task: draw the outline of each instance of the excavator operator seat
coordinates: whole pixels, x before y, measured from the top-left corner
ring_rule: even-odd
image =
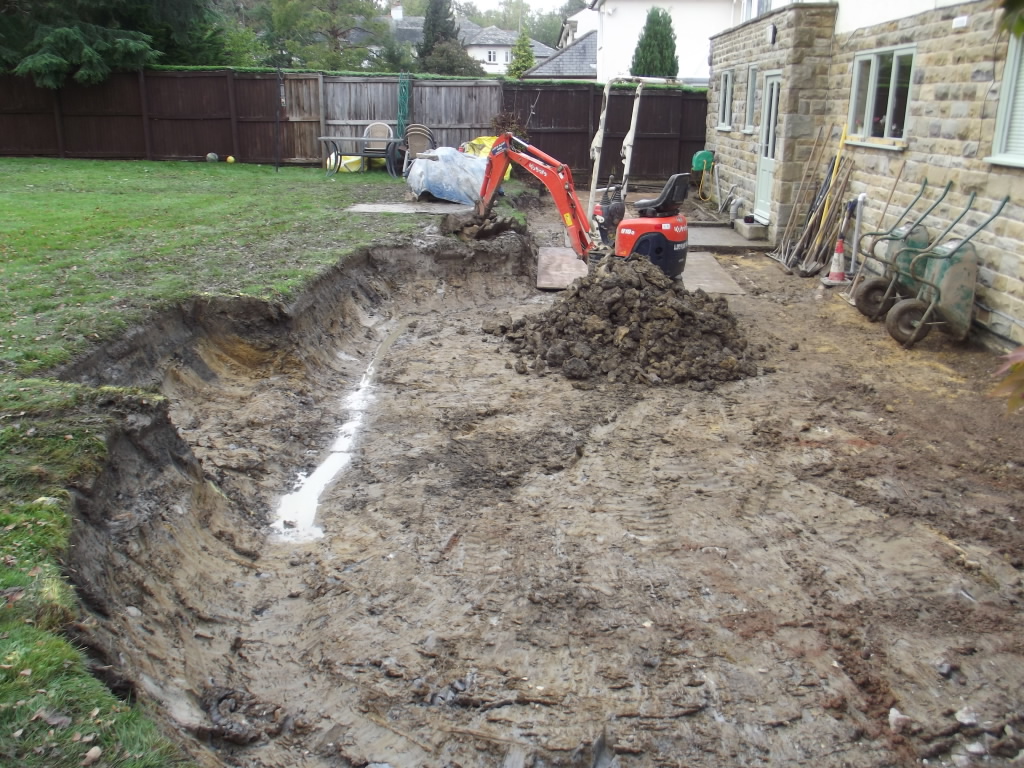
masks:
[[[667,181],[663,189],[657,198],[634,201],[633,205],[642,217],[653,217],[657,218],[674,216],[678,213],[679,205],[686,199],[688,190],[690,177],[690,173],[678,173],[671,176]]]

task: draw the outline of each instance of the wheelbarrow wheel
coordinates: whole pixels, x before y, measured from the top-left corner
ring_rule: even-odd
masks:
[[[912,340],[919,341],[927,336],[931,329],[930,325],[922,325],[922,321],[930,305],[920,299],[910,298],[897,302],[886,315],[885,326],[890,336],[901,344],[905,346]]]
[[[884,297],[890,286],[890,280],[880,277],[873,277],[865,280],[858,289],[854,297],[855,306],[863,315],[874,321],[883,318],[897,301],[897,296],[891,296],[887,299]]]

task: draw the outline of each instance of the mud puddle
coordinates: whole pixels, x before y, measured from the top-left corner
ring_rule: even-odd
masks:
[[[1011,765],[1022,726],[1022,426],[984,396],[992,355],[933,337],[908,354],[833,294],[782,273],[765,257],[720,259],[748,293],[728,303],[757,358],[755,376],[718,382],[713,391],[589,378],[586,389],[551,366],[519,374],[510,340],[480,329],[498,316],[537,317],[558,299],[532,290],[530,253],[511,234],[481,252],[422,243],[355,254],[288,309],[233,303],[196,305],[71,374],[81,379],[157,380],[169,404],[134,416],[111,445],[111,468],[81,504],[73,558],[85,613],[78,635],[169,725],[196,760],[207,766],[594,766],[752,766]],[[349,401],[372,370],[372,392],[343,452],[348,464],[319,491],[313,525],[324,535],[283,542],[273,529],[281,501],[302,474],[312,479],[360,408]]]

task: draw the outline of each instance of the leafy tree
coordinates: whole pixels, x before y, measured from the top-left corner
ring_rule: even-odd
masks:
[[[22,76],[31,76],[40,87],[59,88],[69,77],[80,83],[102,83],[115,69],[134,69],[160,60],[169,64],[181,59],[216,59],[223,54],[209,12],[208,0],[5,0],[0,11],[0,65]]]
[[[269,66],[273,52],[262,37],[254,29],[239,22],[226,19],[222,26],[225,55],[225,66],[248,67]]]
[[[435,44],[431,52],[422,62],[422,71],[437,74],[457,76],[481,76],[485,74],[481,65],[469,55],[457,40],[445,40]]]
[[[386,29],[377,19],[382,12],[372,0],[312,0],[310,14],[305,23],[313,32],[314,39],[303,48],[303,57],[309,67],[321,69],[359,69],[369,56],[369,50],[366,44],[352,42],[353,32],[359,28],[374,37],[381,37]]]
[[[423,40],[419,48],[419,56],[421,60],[427,60],[437,45],[443,42],[452,41],[458,44],[458,36],[459,30],[454,18],[450,0],[429,0],[424,20]]]
[[[535,60],[530,39],[525,31],[520,33],[512,50],[511,61],[507,69],[508,76],[518,79],[521,78],[522,74],[531,68],[535,65]]]
[[[1002,396],[1007,398],[1008,411],[1011,413],[1024,408],[1024,346],[1020,346],[1002,358],[1005,362],[994,374],[1002,379],[992,393],[997,396]]]
[[[671,18],[666,10],[660,8],[652,7],[648,12],[645,24],[638,41],[634,54],[630,70],[632,76],[667,77],[674,78],[678,73],[678,62],[676,54],[675,35],[672,25]]]
[[[1003,10],[1003,14],[1000,20],[1000,28],[1008,31],[1014,35],[1020,35],[1024,34],[1024,0],[1001,0],[1000,5]]]
[[[381,47],[371,55],[369,66],[371,70],[381,72],[409,72],[416,71],[418,64],[412,46],[408,44],[399,43],[391,34],[383,39]]]

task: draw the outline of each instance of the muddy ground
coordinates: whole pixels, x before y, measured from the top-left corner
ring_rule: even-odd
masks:
[[[995,354],[934,334],[907,352],[821,282],[789,276],[761,253],[718,258],[745,293],[726,299],[751,348],[762,350],[753,375],[712,388],[588,379],[586,388],[554,368],[517,373],[509,339],[480,329],[499,313],[519,318],[545,311],[560,297],[532,289],[532,252],[511,232],[483,248],[438,242],[427,231],[414,241],[352,254],[290,308],[227,300],[197,300],[64,372],[81,381],[156,385],[167,398],[126,414],[105,475],[79,498],[71,568],[84,602],[75,637],[92,648],[115,690],[135,693],[203,766],[504,766],[794,766],[1016,765],[1024,742],[1024,475],[1024,421],[987,396]],[[282,497],[320,464],[351,408],[345,402],[372,364],[372,385],[349,463],[320,496],[315,518],[323,537],[289,542],[270,528]],[[531,230],[542,245],[559,238],[552,214],[531,208]]]

